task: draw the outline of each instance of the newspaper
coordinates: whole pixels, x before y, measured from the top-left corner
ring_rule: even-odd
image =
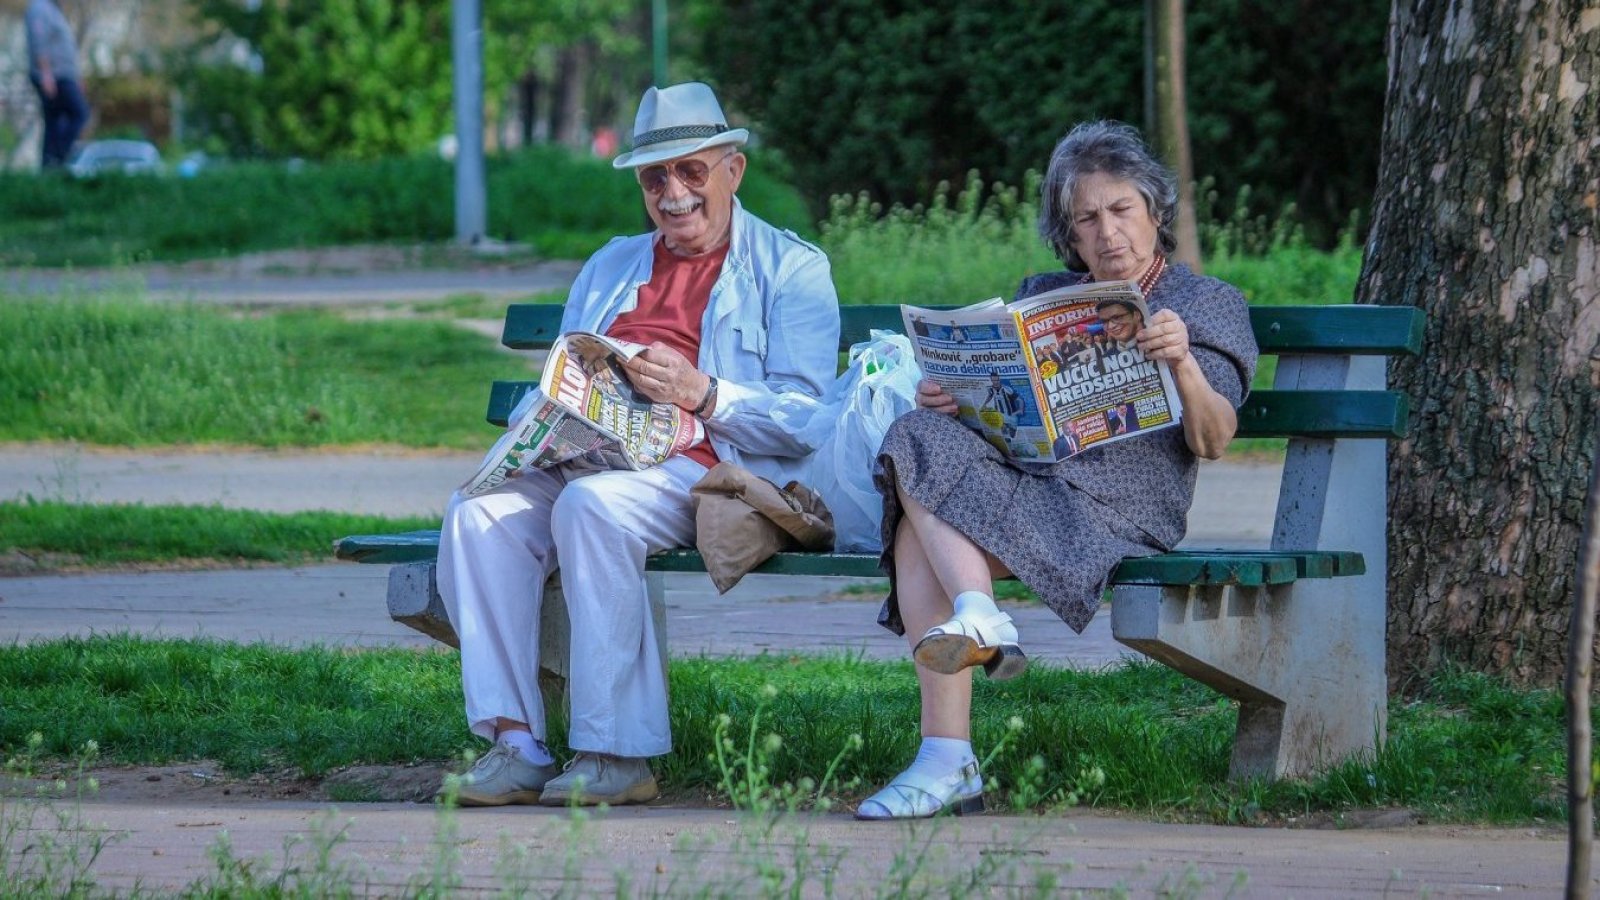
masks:
[[[602,468],[639,470],[653,466],[705,439],[702,422],[675,404],[654,402],[632,388],[622,364],[647,348],[642,345],[581,331],[561,336],[552,346],[537,388],[522,397],[508,418],[509,427],[485,457],[477,472],[460,486],[460,493],[467,498],[495,489],[520,470],[547,467],[582,456]]]
[[[924,376],[938,383],[958,401],[958,417],[1010,458],[1038,462],[1057,462],[1090,448],[1177,423],[1181,417],[1181,404],[1166,361],[1147,360],[1132,339],[1148,317],[1148,309],[1135,281],[1092,282],[1050,291],[1007,304],[996,298],[953,311],[901,306],[903,319]]]

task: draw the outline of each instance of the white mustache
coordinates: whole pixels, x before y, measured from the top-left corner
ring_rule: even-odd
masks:
[[[658,203],[658,210],[664,213],[678,215],[690,212],[702,205],[704,201],[696,197],[687,197],[675,200],[663,197]]]

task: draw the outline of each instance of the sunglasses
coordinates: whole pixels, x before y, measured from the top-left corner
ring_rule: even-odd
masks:
[[[639,184],[648,193],[659,193],[666,188],[670,176],[674,176],[688,189],[698,189],[704,187],[713,168],[736,153],[738,151],[730,151],[709,165],[702,160],[690,158],[648,166],[638,170],[637,176]]]

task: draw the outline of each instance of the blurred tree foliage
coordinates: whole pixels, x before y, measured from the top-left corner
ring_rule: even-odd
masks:
[[[202,34],[175,67],[187,95],[189,127],[234,155],[369,159],[424,150],[452,130],[451,3],[434,0],[269,0],[249,5],[233,0],[190,0]],[[486,115],[491,122],[502,112],[515,85],[533,73],[552,78],[561,48],[583,44],[615,58],[640,54],[633,4],[625,0],[483,0]]]
[[[1142,5],[1118,0],[1083,0],[1065,5],[1003,0],[721,0],[715,13],[703,17],[698,55],[720,92],[754,120],[762,137],[785,152],[801,190],[814,199],[866,190],[874,199],[909,203],[927,198],[940,180],[961,183],[967,170],[977,168],[985,177],[1019,184],[1026,169],[1042,170],[1056,141],[1074,122],[1102,116],[1142,124]],[[1369,203],[1375,179],[1386,71],[1383,55],[1388,0],[1209,0],[1189,7],[1188,101],[1196,173],[1213,181],[1225,216],[1241,198],[1251,213],[1274,215],[1293,203],[1313,239],[1326,241]]]
[[[449,5],[409,0],[268,0],[252,8],[233,0],[195,0],[197,14],[208,27],[204,45],[214,49],[183,71],[190,88],[191,118],[197,128],[218,137],[230,152],[321,158],[376,158],[426,147],[446,131],[451,105]]]

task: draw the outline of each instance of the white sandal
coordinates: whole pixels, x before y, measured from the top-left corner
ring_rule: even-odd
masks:
[[[989,678],[996,680],[1005,680],[1019,676],[1027,668],[1027,659],[1017,642],[1017,631],[1010,616],[1002,611],[982,618],[964,618],[958,615],[947,621],[928,630],[913,651],[915,661],[930,670],[942,674],[956,674],[969,666],[982,665]]]
[[[907,769],[884,788],[862,802],[855,814],[858,820],[882,821],[904,819],[929,818],[947,811],[957,815],[981,813],[985,807],[977,761],[973,761],[941,777],[934,777]]]

